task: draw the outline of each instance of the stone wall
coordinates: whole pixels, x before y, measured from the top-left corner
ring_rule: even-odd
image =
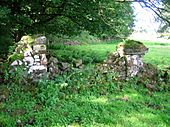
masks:
[[[132,77],[136,76],[143,67],[143,63],[142,59],[145,54],[148,50],[141,42],[133,41],[131,47],[128,41],[128,45],[127,47],[126,43],[121,43],[117,45],[117,47],[116,52],[109,54],[107,60],[105,60],[105,61],[101,68],[105,70],[105,71],[112,70],[114,72],[118,73],[119,80],[120,79],[126,79],[128,77]]]
[[[19,65],[23,65],[29,76],[30,74],[31,78],[35,79],[39,78],[47,73],[47,65],[46,50],[46,42],[47,40],[45,36],[41,36],[37,38],[34,40],[30,39],[30,36],[23,36],[20,42],[19,42],[17,47],[14,53],[15,54],[20,54],[22,56],[23,54],[23,58],[21,59],[17,59],[11,63],[11,67],[12,65],[14,68]],[[28,41],[31,40],[33,41]]]
[[[73,67],[78,68],[82,68],[83,66],[83,62],[81,59],[73,61],[73,65],[69,63],[60,61],[56,58],[48,54],[48,58],[49,58],[47,61],[47,46],[46,48],[47,39],[45,36],[41,36],[35,39],[33,39],[29,36],[23,36],[21,40],[15,50],[11,58],[15,57],[15,60],[12,59],[12,61],[11,65],[13,68],[11,71],[15,70],[18,66],[23,66],[26,71],[26,77],[35,80],[39,79],[43,77],[50,78],[50,79],[54,78],[57,74],[62,74],[67,71],[68,71]],[[17,60],[16,58],[17,55]]]

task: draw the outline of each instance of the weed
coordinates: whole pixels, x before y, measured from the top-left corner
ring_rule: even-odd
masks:
[[[38,87],[39,85],[39,90],[37,96],[37,102],[40,104],[45,106],[46,107],[50,107],[52,108],[56,106],[54,105],[56,105],[58,101],[58,97],[59,91],[57,87],[53,82],[47,81],[40,81]]]

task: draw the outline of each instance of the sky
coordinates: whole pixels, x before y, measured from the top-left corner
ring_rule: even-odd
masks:
[[[160,24],[160,22],[155,21],[156,14],[149,9],[147,8],[142,8],[140,4],[138,2],[134,2],[133,4],[134,10],[134,12],[136,16],[135,21],[136,19],[135,23],[135,27],[133,28],[137,31],[139,31],[143,29],[144,30],[146,30],[146,32],[150,32],[155,33],[158,28]]]
[[[129,37],[130,39],[143,40],[153,40],[153,41],[157,40],[162,41],[166,41],[162,38],[158,38],[161,36],[157,33],[157,31],[161,23],[155,20],[156,14],[151,10],[147,8],[142,8],[140,4],[138,2],[134,2],[132,6],[134,7],[135,19],[134,25],[135,23],[134,31],[130,37]],[[140,32],[143,30],[145,30],[145,32]]]

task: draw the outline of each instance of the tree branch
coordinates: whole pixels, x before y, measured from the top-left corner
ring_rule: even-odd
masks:
[[[163,7],[159,7],[155,4],[158,3],[156,4],[160,4],[163,2],[160,0],[156,0],[152,2],[151,0],[116,0],[116,2],[123,2],[121,3],[126,2],[136,2],[140,3],[141,6],[144,7],[148,8],[154,12],[158,17],[169,24],[170,27],[170,22],[169,18],[162,14],[164,13],[162,11],[169,13],[170,13],[169,7],[170,8],[168,5],[168,3],[166,4],[167,3],[163,3],[164,5],[167,9],[166,9]],[[143,3],[144,5],[145,6],[142,5]]]

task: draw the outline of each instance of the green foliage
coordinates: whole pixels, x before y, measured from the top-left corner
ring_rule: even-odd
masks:
[[[29,79],[26,79],[27,74],[22,66],[16,67],[12,67],[14,68],[9,67],[7,63],[4,63],[3,66],[4,68],[2,69],[3,73],[2,78],[4,78],[4,82],[7,83],[8,83],[23,84],[21,83],[26,84],[27,84],[27,81],[25,81]]]
[[[154,65],[158,66],[160,68],[164,68],[169,66],[170,59],[168,55],[164,55],[167,54],[169,54],[170,53],[169,48],[169,46],[159,46],[155,47],[149,46],[149,52],[147,53],[146,54],[144,58],[144,62],[145,61]]]
[[[133,12],[130,3],[121,4],[121,3],[110,0],[105,1],[101,0],[94,1],[88,0],[84,1],[78,0],[70,0],[72,1],[64,0],[65,1],[57,0],[47,0],[43,1],[41,0],[31,1],[31,5],[29,0],[20,1],[16,0],[2,0],[0,8],[0,22],[1,26],[0,33],[0,40],[1,44],[0,49],[3,49],[0,53],[8,52],[9,45],[11,45],[14,40],[18,42],[23,35],[28,34],[40,34],[38,33],[45,34],[49,33],[52,34],[57,34],[71,36],[80,34],[81,39],[76,37],[75,36],[76,40],[80,40],[84,43],[88,43],[90,39],[90,41],[98,41],[97,37],[102,37],[104,34],[106,38],[111,36],[112,37],[124,37],[128,35],[131,31],[131,25],[133,21]],[[82,33],[81,31],[87,31]],[[86,38],[88,34],[88,38]]]
[[[55,44],[49,46],[50,53],[59,59],[59,60],[64,61],[72,62],[72,60],[77,59],[83,59],[83,63],[88,63],[92,62],[93,63],[97,63],[101,62],[106,59],[108,53],[113,52],[116,50],[116,46],[120,41],[120,40],[118,41],[114,41],[107,43],[102,43],[92,44],[77,46],[67,46]],[[149,49],[148,53],[145,54],[144,59],[145,62],[150,63],[159,67],[159,68],[163,68],[164,67],[169,66],[169,64],[170,60],[168,55],[164,55],[170,53],[169,48],[170,43],[154,42],[142,41],[146,47],[150,48]],[[156,59],[155,57],[156,54]],[[162,50],[163,49],[165,50]]]
[[[132,9],[130,3],[126,3],[122,4],[123,3],[116,2],[109,0],[105,1],[101,0],[95,1],[88,0],[84,1],[79,0],[77,1],[73,0],[69,1],[54,0],[52,1],[47,0],[43,1],[39,0],[33,1],[31,5],[29,0],[22,1],[14,0],[10,0],[7,2],[3,0],[1,3],[2,9],[1,13],[5,14],[7,9],[10,13],[9,14],[9,22],[13,32],[21,34],[29,33],[35,33],[39,32],[44,33],[44,32],[53,33],[51,32],[67,35],[79,34],[80,30],[87,30],[92,34],[96,34],[100,35],[105,34],[109,36],[123,35],[125,36],[129,34],[131,25],[133,19],[132,15],[133,15]]]
[[[133,49],[139,48],[142,44],[143,46],[143,43],[138,41],[132,40],[126,40],[125,43],[125,48],[135,48]]]
[[[1,115],[0,116],[0,123],[1,127],[9,127],[9,121],[10,121],[8,117],[9,116]]]
[[[87,44],[100,42],[100,41],[98,37],[94,35],[89,35],[91,34],[87,31],[81,31],[80,35],[71,37],[71,40],[77,41],[82,43],[80,44]]]
[[[67,41],[70,37],[65,35],[57,34],[47,34],[47,37],[49,41],[49,44],[47,45],[61,44],[62,44]]]
[[[169,118],[170,111],[169,102],[170,104],[169,95],[170,97],[169,88],[161,89],[158,91],[153,92],[145,88],[144,84],[138,83],[139,79],[135,78],[122,82],[115,81],[113,77],[117,74],[111,73],[103,74],[94,67],[94,65],[89,64],[83,69],[79,69],[71,70],[71,72],[56,76],[53,80],[42,80],[38,82],[31,82],[25,85],[23,82],[17,82],[21,79],[23,74],[19,72],[20,75],[14,74],[14,79],[8,79],[9,83],[0,85],[0,94],[6,96],[4,101],[1,95],[0,112],[0,125],[6,127],[11,127],[16,126],[16,122],[20,119],[22,126],[27,127],[33,126],[38,127],[44,126],[48,127],[75,126],[90,126],[99,127],[97,126],[108,127],[118,126],[125,127],[142,127],[144,126],[165,127],[169,126],[170,116]],[[52,50],[63,50],[64,53],[68,50],[76,49],[76,52],[87,51],[86,53],[93,50],[99,57],[102,53],[102,58],[106,58],[106,51],[113,51],[116,45],[113,43],[105,43],[103,44],[94,44],[78,46],[72,46],[54,45],[49,48]],[[164,45],[164,51],[158,47],[152,47],[151,45],[146,61],[151,63],[150,57],[152,57],[156,62],[161,64],[162,60],[162,53],[167,54],[169,53],[169,47]],[[164,55],[166,63],[163,65],[168,65],[169,56]],[[161,85],[167,86],[170,84],[162,84]]]
[[[12,45],[12,39],[11,39],[12,37],[10,25],[9,16],[10,10],[6,7],[4,7],[0,6],[0,57],[4,57],[2,56],[8,53],[9,46]]]
[[[86,69],[77,71],[78,70],[73,71],[68,74],[59,75],[52,81],[41,81],[37,84],[24,85],[14,84],[10,84],[6,85],[7,89],[11,94],[7,95],[7,99],[0,108],[6,111],[8,109],[9,112],[4,112],[0,113],[2,120],[1,120],[5,126],[15,126],[17,120],[21,120],[21,123],[25,126],[45,126],[49,127],[54,126],[99,126],[116,126],[131,127],[132,125],[136,127],[141,127],[151,125],[157,127],[161,126],[166,127],[169,123],[169,96],[169,92],[161,91],[163,92],[156,92],[150,93],[144,86],[137,84],[137,80],[133,79],[127,82],[116,82],[111,78],[115,75],[109,72],[107,75],[97,72],[94,68],[89,66]],[[29,124],[30,119],[34,119],[34,123]],[[6,86],[1,86],[2,89]]]
[[[24,58],[23,54],[19,54],[15,53],[11,55],[8,57],[8,61],[10,59],[12,61],[18,60],[22,60]]]
[[[45,107],[49,107],[51,108],[56,106],[54,105],[56,105],[58,101],[58,97],[59,91],[55,83],[46,81],[42,81],[44,82],[39,82],[39,89],[38,93],[37,98],[38,103],[44,105]]]
[[[98,56],[98,54],[96,54],[96,51],[84,50],[80,50],[73,46],[69,46],[61,45],[55,44],[57,45],[53,45],[49,46],[49,50],[51,55],[54,56],[60,60],[60,61],[72,63],[75,59],[82,59],[84,64],[91,63],[96,63],[101,62],[105,59],[104,58],[103,56]]]

